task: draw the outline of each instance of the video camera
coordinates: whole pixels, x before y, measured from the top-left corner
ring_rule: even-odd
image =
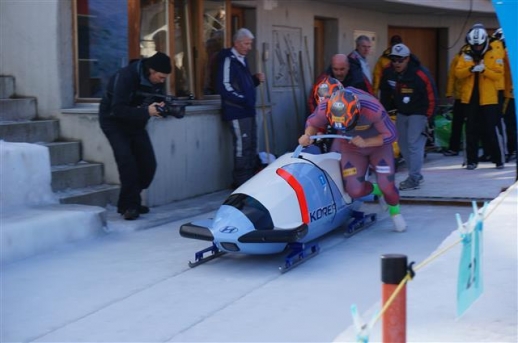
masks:
[[[137,95],[145,97],[143,104],[144,106],[148,106],[154,102],[164,102],[164,105],[162,106],[155,105],[157,110],[162,117],[172,116],[179,119],[183,118],[185,115],[185,107],[193,104],[189,101],[181,100],[171,95],[166,95],[150,93],[141,92],[137,92]],[[192,96],[189,98],[192,99]]]

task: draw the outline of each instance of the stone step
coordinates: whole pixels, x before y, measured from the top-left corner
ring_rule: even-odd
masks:
[[[37,114],[36,98],[14,98],[10,99],[0,99],[0,121],[24,121],[33,120],[36,118]]]
[[[36,120],[35,121],[13,122],[0,122],[0,139],[10,142],[24,142],[28,143],[47,142],[54,142],[59,136],[59,120]]]
[[[96,206],[74,205],[62,205],[56,204],[25,208],[18,207],[7,209],[0,214],[2,235],[0,242],[0,264],[5,265],[35,255],[47,252],[63,244],[75,242],[83,239],[95,237],[105,234],[106,220],[106,209]]]
[[[52,166],[60,165],[73,164],[80,162],[81,158],[81,142],[51,142],[42,144],[49,148],[50,160]]]
[[[82,188],[90,186],[99,185],[103,183],[103,164],[95,163],[79,162],[81,163],[70,165],[59,165],[51,167],[52,177],[52,189],[54,192],[67,190],[68,189]]]
[[[15,80],[13,76],[9,76],[3,75],[1,76],[0,77],[0,99],[8,99],[14,96],[15,94]]]
[[[118,185],[102,184],[99,185],[82,188],[71,189],[57,192],[55,193],[59,199],[61,204],[76,204],[91,205],[103,207],[110,205],[116,206],[117,204],[120,188]]]
[[[59,120],[37,120],[37,99],[32,97],[21,97],[16,95],[15,78],[8,75],[0,75],[0,139],[6,142],[27,143],[35,143],[45,146],[49,149],[51,171],[52,175],[51,188],[56,194],[61,204],[72,204],[91,205],[105,207],[109,204],[117,204],[120,186],[103,184],[104,173],[102,164],[94,163],[89,163],[82,161],[82,155],[81,142],[71,142],[59,141]]]

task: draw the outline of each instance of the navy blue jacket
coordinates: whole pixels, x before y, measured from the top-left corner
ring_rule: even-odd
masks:
[[[256,93],[255,89],[260,83],[259,79],[254,75],[252,75],[247,65],[243,65],[232,52],[229,47],[220,51],[218,56],[217,90],[221,97],[222,115],[224,120],[228,121],[236,119],[240,119],[255,116],[256,112],[255,108],[256,98]]]

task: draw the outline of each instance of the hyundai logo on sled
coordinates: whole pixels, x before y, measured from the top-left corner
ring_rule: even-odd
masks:
[[[232,193],[218,210],[213,219],[196,221],[182,225],[180,229],[181,236],[194,239],[211,241],[213,245],[195,254],[195,261],[189,264],[193,267],[229,252],[249,254],[271,254],[283,252],[289,247],[292,251],[281,270],[285,270],[313,255],[319,251],[318,244],[308,244],[317,238],[349,222],[349,228],[356,230],[362,227],[366,220],[371,223],[375,221],[375,215],[365,216],[358,210],[362,202],[354,200],[344,191],[340,167],[340,154],[335,152],[320,154],[301,152],[301,146],[292,154],[288,153],[280,157]]]

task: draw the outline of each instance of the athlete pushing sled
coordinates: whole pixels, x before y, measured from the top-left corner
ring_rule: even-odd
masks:
[[[403,217],[400,212],[399,193],[395,184],[395,166],[392,145],[397,139],[397,135],[395,126],[384,108],[375,97],[361,90],[351,87],[334,87],[336,81],[330,78],[325,80],[317,89],[321,100],[314,113],[309,116],[306,122],[305,132],[299,139],[299,145],[309,146],[313,141],[310,137],[325,129],[328,124],[334,128],[337,133],[350,136],[351,140],[334,140],[329,151],[341,153],[341,169],[345,191],[353,198],[357,199],[372,194],[386,202],[394,225],[394,231],[401,232],[405,231],[407,226]],[[376,175],[377,183],[372,183],[365,178],[370,165]]]

